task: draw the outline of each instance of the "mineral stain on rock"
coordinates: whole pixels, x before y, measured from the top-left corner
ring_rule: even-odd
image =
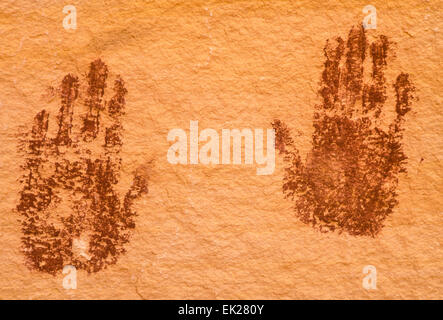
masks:
[[[79,94],[80,82],[76,76],[69,74],[63,78],[60,91],[61,105],[57,119],[58,131],[53,138],[48,135],[49,112],[43,110],[36,115],[31,129],[23,138],[19,149],[25,156],[21,181],[22,188],[17,209],[21,216],[22,226],[22,246],[30,268],[53,274],[61,271],[65,265],[71,265],[89,272],[96,272],[117,261],[119,255],[125,251],[124,246],[129,240],[131,229],[135,228],[133,205],[136,199],[148,191],[146,174],[136,174],[131,187],[121,198],[115,188],[120,179],[122,141],[121,137],[123,129],[121,119],[125,111],[125,97],[127,93],[123,79],[118,75],[115,80],[112,93],[108,102],[104,98],[109,69],[99,58],[91,63],[86,78],[85,98],[81,99]]]
[[[381,230],[386,217],[390,215],[398,202],[396,193],[399,173],[405,172],[406,157],[402,150],[402,137],[404,117],[411,109],[414,91],[414,87],[408,74],[400,73],[396,78],[393,90],[395,97],[395,118],[388,128],[384,129],[378,123],[387,99],[387,82],[385,76],[388,52],[392,50],[387,37],[381,36],[370,45],[363,27],[354,27],[350,30],[347,42],[339,37],[332,41],[327,41],[324,51],[325,59],[319,92],[321,103],[315,107],[313,126],[312,148],[303,162],[292,138],[288,126],[280,120],[274,120],[273,125],[276,132],[276,147],[283,156],[287,165],[284,178],[283,189],[285,196],[295,201],[295,211],[298,218],[303,222],[323,232],[336,231],[356,236],[376,236]],[[365,59],[370,59],[372,66],[368,76],[364,73]]]

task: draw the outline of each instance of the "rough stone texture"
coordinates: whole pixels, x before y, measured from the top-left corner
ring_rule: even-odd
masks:
[[[335,233],[321,233],[302,223],[294,215],[293,202],[284,199],[282,191],[283,160],[278,156],[274,175],[256,176],[254,166],[170,165],[166,159],[168,131],[173,128],[189,128],[189,120],[199,120],[199,128],[270,128],[272,119],[284,119],[297,134],[295,141],[303,158],[310,149],[314,106],[319,102],[318,88],[324,61],[323,50],[326,40],[339,35],[345,38],[351,26],[363,19],[362,8],[368,4],[364,1],[329,2],[319,1],[182,1],[75,1],[78,15],[77,31],[65,31],[62,26],[64,1],[2,1],[0,8],[2,47],[0,54],[0,142],[0,195],[2,212],[0,219],[0,298],[29,299],[113,298],[176,299],[308,299],[312,298],[365,299],[443,299],[442,258],[442,134],[441,2],[435,1],[370,1],[377,9],[377,30],[369,30],[373,35],[384,34],[395,43],[396,59],[390,58],[386,78],[391,85],[400,72],[408,72],[416,88],[418,96],[406,118],[403,146],[408,159],[407,172],[400,175],[398,188],[399,202],[377,237],[357,237]],[[121,75],[127,86],[124,144],[122,151],[122,176],[119,187],[121,194],[130,187],[134,171],[141,167],[149,170],[149,193],[136,202],[136,226],[126,250],[117,263],[97,273],[78,272],[78,289],[63,290],[61,269],[55,276],[28,269],[22,252],[19,216],[15,209],[19,200],[21,155],[17,152],[17,134],[29,128],[35,115],[45,107],[54,122],[60,102],[52,95],[68,72],[84,77],[89,63],[98,58],[106,62],[113,77]],[[378,273],[377,290],[367,291],[362,286],[362,268],[374,264]],[[394,113],[395,103],[390,94],[386,103]]]

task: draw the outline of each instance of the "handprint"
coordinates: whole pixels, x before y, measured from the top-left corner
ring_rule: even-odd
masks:
[[[132,209],[135,200],[148,192],[146,175],[140,172],[136,174],[131,187],[121,200],[116,190],[121,167],[122,129],[121,118],[124,114],[126,89],[125,84],[120,75],[115,78],[112,97],[107,102],[105,99],[106,82],[108,75],[108,67],[99,59],[91,63],[87,79],[85,98],[81,98],[79,94],[81,87],[77,77],[69,74],[63,78],[60,89],[61,105],[57,119],[58,130],[54,137],[49,137],[48,131],[49,113],[43,110],[35,116],[33,126],[22,143],[22,150],[25,154],[24,173],[21,181],[23,186],[17,208],[22,220],[22,244],[29,266],[37,270],[53,274],[63,269],[64,265],[71,265],[89,272],[96,272],[117,261],[119,255],[124,252],[123,245],[129,241],[130,229],[135,228],[134,219],[135,213]]]
[[[405,164],[407,158],[402,151],[402,136],[404,117],[410,110],[414,89],[408,74],[400,73],[396,78],[393,90],[395,94],[395,118],[388,128],[383,129],[380,123],[382,111],[387,99],[385,72],[390,43],[384,35],[369,45],[363,27],[353,27],[346,42],[339,38],[327,42],[324,50],[325,60],[319,93],[323,101],[315,107],[313,126],[312,147],[304,164],[286,125],[281,120],[274,120],[273,125],[276,132],[276,147],[283,156],[287,164],[283,187],[285,196],[295,200],[295,211],[300,220],[323,232],[333,231],[346,232],[352,235],[374,236],[379,233],[387,216],[392,212],[397,203],[397,195],[398,173],[406,171]],[[371,71],[366,80],[364,66],[365,59],[370,59]]]

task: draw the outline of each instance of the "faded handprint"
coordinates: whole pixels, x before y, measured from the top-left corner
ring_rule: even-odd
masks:
[[[319,93],[323,102],[315,107],[313,126],[312,148],[303,162],[287,127],[281,120],[274,120],[273,125],[276,132],[276,147],[283,156],[287,164],[283,187],[285,196],[295,200],[295,211],[300,220],[323,232],[333,231],[346,232],[352,235],[374,236],[379,233],[386,218],[397,204],[398,173],[406,171],[405,164],[407,158],[402,151],[402,136],[404,117],[410,110],[414,89],[408,74],[400,73],[396,78],[393,90],[395,94],[395,118],[385,131],[380,124],[380,115],[387,99],[386,79],[384,74],[387,64],[386,58],[391,46],[386,36],[381,36],[369,45],[363,27],[353,27],[346,42],[339,38],[327,42],[324,50],[325,60]],[[364,59],[371,59],[372,69],[366,80],[364,74]]]
[[[124,252],[124,244],[128,242],[131,229],[135,228],[133,205],[135,200],[148,192],[146,174],[136,173],[132,185],[121,201],[115,187],[119,181],[121,165],[122,129],[121,118],[124,114],[126,89],[124,81],[118,75],[114,83],[113,93],[108,102],[104,100],[108,68],[99,58],[90,64],[84,100],[79,95],[80,84],[77,77],[69,74],[63,78],[60,89],[61,105],[57,119],[58,130],[54,137],[48,136],[48,112],[43,110],[35,116],[33,127],[27,134],[21,145],[21,149],[25,155],[24,173],[21,181],[23,186],[17,208],[21,216],[23,237],[22,238],[23,249],[30,267],[37,270],[53,274],[62,270],[65,265],[71,265],[89,272],[96,272],[117,261],[119,255]]]

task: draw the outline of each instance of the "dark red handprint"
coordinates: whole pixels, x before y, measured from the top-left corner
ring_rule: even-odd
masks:
[[[351,28],[347,42],[339,38],[327,42],[324,52],[326,59],[319,92],[323,102],[315,108],[313,127],[312,147],[304,164],[285,124],[279,120],[273,121],[273,126],[276,131],[276,147],[285,157],[287,164],[283,187],[284,194],[295,201],[295,211],[300,220],[324,232],[337,230],[346,232],[352,235],[377,235],[383,227],[383,222],[397,204],[397,194],[398,174],[405,171],[405,163],[407,158],[402,151],[402,136],[404,117],[410,110],[414,89],[408,74],[402,73],[396,78],[394,86],[396,117],[387,130],[382,129],[378,122],[387,98],[385,72],[390,45],[387,37],[381,36],[374,42],[369,45],[365,32],[362,27]],[[368,79],[364,77],[364,59],[371,59],[372,69]]]
[[[124,244],[128,242],[131,229],[135,228],[133,205],[137,198],[148,192],[146,174],[136,174],[132,185],[122,200],[115,188],[119,181],[121,165],[122,129],[121,118],[124,114],[126,90],[124,81],[118,75],[114,82],[113,94],[109,101],[104,100],[108,70],[106,65],[99,59],[91,63],[87,76],[86,95],[84,99],[79,98],[79,81],[77,77],[69,74],[64,77],[61,86],[61,105],[58,117],[58,131],[54,137],[48,137],[48,112],[43,110],[35,116],[33,126],[23,142],[22,149],[26,156],[19,203],[17,208],[22,217],[23,247],[28,263],[32,268],[53,274],[63,269],[64,265],[71,265],[89,272],[96,272],[117,261],[118,256],[124,251]]]

